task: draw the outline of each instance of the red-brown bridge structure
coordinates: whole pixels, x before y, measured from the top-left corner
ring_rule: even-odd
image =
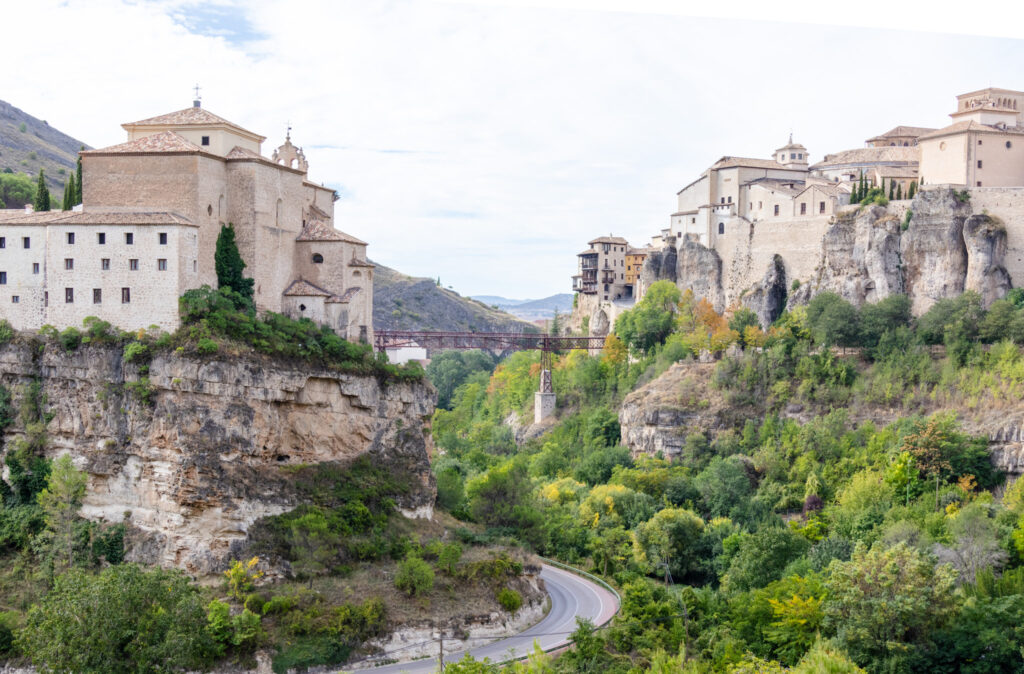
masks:
[[[538,333],[506,332],[444,332],[389,330],[375,330],[374,340],[376,349],[380,351],[408,346],[418,346],[432,351],[456,349],[460,350],[479,349],[502,353],[513,351],[536,350],[541,351],[541,377],[539,389],[535,396],[535,421],[540,421],[554,413],[555,397],[551,383],[551,356],[554,352],[578,349],[597,351],[604,346],[605,337],[556,336]]]

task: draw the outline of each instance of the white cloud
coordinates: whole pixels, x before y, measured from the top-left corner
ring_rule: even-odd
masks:
[[[315,1],[279,3],[101,1],[23,4],[15,10],[17,25],[46,26],[46,43],[58,48],[42,50],[36,30],[6,33],[7,76],[0,97],[95,146],[123,141],[120,123],[187,106],[196,80],[203,86],[204,106],[268,137],[267,151],[279,142],[288,120],[311,162],[311,178],[343,188],[336,210],[340,227],[370,242],[370,257],[408,273],[441,278],[463,292],[535,297],[568,290],[577,251],[596,234],[615,232],[640,243],[667,222],[676,191],[722,154],[766,156],[792,131],[814,155],[861,145],[864,139],[897,124],[942,125],[957,93],[990,85],[1024,88],[1017,71],[1023,43],[1013,40],[682,16],[653,1],[628,5],[641,13],[605,11],[626,6],[624,2],[544,8],[513,0],[471,3]],[[744,11],[726,3],[721,15]]]

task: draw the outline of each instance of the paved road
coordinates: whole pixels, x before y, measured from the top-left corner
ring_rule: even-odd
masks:
[[[597,625],[602,625],[618,611],[618,603],[615,596],[602,587],[584,578],[549,565],[543,565],[541,575],[551,600],[551,609],[542,621],[522,633],[468,650],[478,661],[488,657],[493,663],[508,659],[510,648],[517,655],[524,655],[532,651],[535,639],[545,651],[568,643],[571,632],[575,630],[577,617],[588,618]],[[424,674],[437,672],[437,656],[432,659],[387,665],[361,671],[376,674]],[[465,650],[446,654],[445,662],[455,662],[465,656]]]

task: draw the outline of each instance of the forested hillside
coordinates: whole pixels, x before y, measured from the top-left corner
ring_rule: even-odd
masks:
[[[619,323],[599,356],[576,351],[559,356],[552,378],[559,401],[559,423],[544,435],[517,445],[507,417],[529,414],[539,366],[535,353],[517,353],[492,369],[487,359],[464,354],[464,368],[432,366],[427,374],[451,389],[449,409],[438,409],[432,429],[440,452],[434,463],[439,505],[457,517],[487,526],[487,537],[519,539],[543,554],[589,568],[617,585],[623,598],[622,612],[607,630],[580,624],[574,649],[559,657],[539,656],[510,670],[518,672],[1024,672],[1024,480],[1012,484],[990,462],[988,439],[965,430],[959,412],[1013,406],[1024,394],[1024,293],[1016,290],[984,311],[975,293],[941,301],[915,320],[906,297],[897,296],[857,309],[834,294],[822,293],[804,307],[786,311],[767,332],[743,308],[720,316],[709,304],[660,281]],[[683,368],[664,395],[695,419],[713,410],[713,423],[678,426],[681,450],[670,457],[622,446],[618,411],[627,393],[657,378],[677,362]],[[498,672],[498,666],[466,661],[448,672]],[[701,351],[720,356],[715,364],[697,364]]]

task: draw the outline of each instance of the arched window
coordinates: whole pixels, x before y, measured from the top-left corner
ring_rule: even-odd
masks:
[[[720,222],[718,226],[718,232],[720,235],[724,234],[724,223]]]
[[[299,306],[299,310],[302,312],[303,312],[307,309],[306,308],[305,304],[300,304]]]
[[[318,253],[314,253],[312,257],[313,264],[314,263],[320,264],[324,262],[324,259],[322,255]]]

